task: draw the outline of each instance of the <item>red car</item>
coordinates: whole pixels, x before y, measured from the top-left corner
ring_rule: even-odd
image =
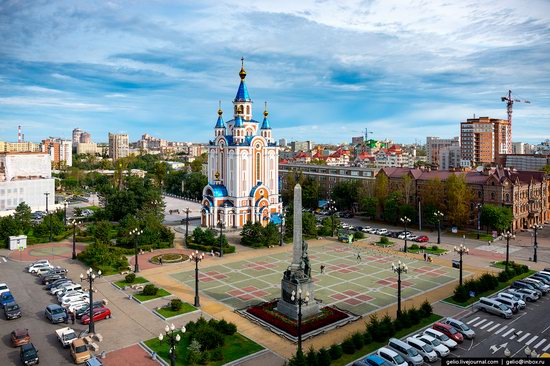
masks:
[[[424,236],[419,236],[414,240],[417,242],[428,242],[429,240],[429,238],[428,237],[423,235]]]
[[[458,343],[462,343],[464,339],[462,334],[456,330],[453,326],[447,324],[439,323],[441,322],[437,322],[433,324],[432,328],[441,332],[446,335],[450,338]]]
[[[94,322],[105,319],[110,318],[111,318],[111,313],[109,309],[105,307],[100,307],[102,308],[97,308],[93,310],[94,315],[93,316]],[[89,324],[90,320],[90,318],[88,314],[82,316],[81,321],[82,324]]]

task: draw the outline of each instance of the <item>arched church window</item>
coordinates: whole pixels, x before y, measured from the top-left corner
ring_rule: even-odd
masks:
[[[247,114],[250,114],[250,106],[247,106],[246,111]]]
[[[236,114],[238,112],[238,108],[236,104],[234,107],[234,113]]]
[[[261,179],[260,172],[260,154],[259,151],[256,155],[256,180],[260,180]]]

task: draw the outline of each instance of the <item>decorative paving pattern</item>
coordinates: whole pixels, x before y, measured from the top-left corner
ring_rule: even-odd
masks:
[[[391,263],[398,260],[396,256],[373,249],[358,248],[343,244],[334,244],[309,249],[313,279],[315,283],[315,297],[327,305],[333,305],[359,315],[366,314],[396,302],[397,275],[392,272]],[[246,260],[229,264],[209,267],[200,273],[200,292],[229,306],[238,309],[254,304],[280,297],[280,283],[283,271],[289,266],[292,253],[288,252],[258,257],[253,260]],[[456,281],[458,277],[458,270],[408,258],[400,258],[409,268],[409,272],[402,275],[402,292],[403,298],[417,295],[452,281]],[[194,288],[194,270],[172,274],[172,277],[190,287]],[[320,265],[325,265],[325,274],[320,273]]]

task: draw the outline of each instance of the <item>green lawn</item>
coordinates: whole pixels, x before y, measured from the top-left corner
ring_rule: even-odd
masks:
[[[419,249],[421,248],[416,249],[408,248],[407,251],[413,253],[422,253],[424,252],[428,254],[432,254],[436,255],[443,254],[447,252],[447,250],[439,248],[435,250],[430,247],[425,248],[427,249]]]
[[[233,336],[225,336],[225,343],[222,349],[223,356],[224,356],[222,361],[211,361],[206,364],[209,366],[219,366],[257,352],[263,349],[263,347],[236,332]],[[153,338],[144,342],[144,343],[166,361],[169,362],[169,346],[166,341],[160,342],[157,338]],[[184,334],[181,339],[176,348],[176,365],[188,365],[185,361],[187,356],[187,348],[190,343],[190,334]]]
[[[164,307],[157,310],[155,311],[157,312],[163,316],[163,317],[168,318],[183,314],[197,310],[195,307],[183,301],[183,305],[181,309],[177,311],[173,311],[170,307]]]
[[[469,232],[460,231],[457,233],[452,233],[451,231],[447,231],[446,233],[453,236],[457,237],[461,237],[466,234],[466,238],[471,239],[473,239],[488,242],[486,241],[492,240],[490,241],[494,240],[494,239],[491,234],[484,233],[480,232],[480,237],[481,238],[477,239],[477,233],[476,231],[472,232],[468,231]]]
[[[129,283],[124,280],[122,280],[114,282],[118,287],[122,288],[126,286],[130,286],[135,284],[139,284],[148,283],[149,281],[142,277],[137,276],[133,282]]]
[[[343,366],[348,364],[352,362],[360,357],[365,356],[370,353],[383,346],[387,345],[387,342],[379,343],[381,342],[374,342],[362,347],[360,350],[359,350],[352,354],[346,354],[344,353],[340,359],[331,362],[331,366]],[[430,317],[422,319],[419,324],[406,329],[403,329],[397,332],[393,337],[400,339],[401,338],[419,329],[421,329],[441,319],[442,316],[433,313]]]
[[[445,299],[443,301],[457,305],[462,307],[466,307],[478,301],[482,297],[486,297],[498,292],[507,287],[511,285],[512,282],[522,279],[531,275],[536,272],[530,269],[529,272],[519,275],[503,283],[501,282],[495,289],[486,291],[480,294],[478,294],[474,297],[469,298],[466,302],[462,303],[455,301],[452,296]]]
[[[171,295],[169,292],[161,288],[160,287],[156,295],[143,295],[140,293],[133,295],[133,297],[142,302]]]

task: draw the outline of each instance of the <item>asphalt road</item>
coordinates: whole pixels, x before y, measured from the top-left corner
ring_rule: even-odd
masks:
[[[0,324],[0,365],[20,365],[19,349],[11,346],[10,334],[12,330],[19,328],[28,329],[31,336],[31,341],[39,351],[40,363],[44,365],[73,365],[69,350],[62,347],[56,337],[55,330],[65,326],[65,324],[51,324],[44,316],[44,310],[47,305],[55,302],[55,298],[42,289],[43,287],[35,276],[25,272],[25,264],[11,261],[5,261],[0,257],[0,281],[8,285],[16,301],[22,309],[23,317],[13,320],[5,320],[1,311]],[[77,323],[72,327],[78,332],[87,328]]]

